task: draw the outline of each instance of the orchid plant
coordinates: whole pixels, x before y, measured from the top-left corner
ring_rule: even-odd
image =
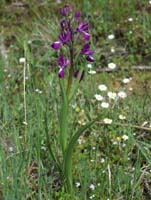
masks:
[[[73,190],[72,167],[72,158],[73,150],[76,144],[78,139],[82,133],[94,123],[94,121],[90,121],[85,125],[81,127],[75,132],[69,133],[68,126],[69,121],[70,103],[74,96],[76,92],[80,82],[81,82],[85,74],[85,69],[82,67],[78,67],[78,61],[84,59],[89,62],[94,62],[93,53],[94,55],[94,50],[90,49],[90,38],[91,36],[88,31],[89,29],[89,23],[82,21],[80,11],[74,11],[74,6],[66,5],[60,9],[60,13],[62,18],[60,22],[61,31],[58,37],[58,40],[52,43],[51,46],[55,51],[58,51],[58,74],[61,91],[62,103],[60,110],[60,118],[59,116],[60,130],[59,139],[61,148],[62,156],[62,162],[58,162],[51,150],[52,156],[53,157],[58,166],[64,181],[65,187],[68,193],[73,197]]]

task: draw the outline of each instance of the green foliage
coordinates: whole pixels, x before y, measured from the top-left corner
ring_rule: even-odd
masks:
[[[141,200],[146,200],[150,199],[151,157],[150,132],[142,129],[142,124],[146,121],[149,122],[145,126],[150,126],[151,106],[150,98],[151,90],[150,72],[136,72],[131,70],[131,66],[134,64],[150,65],[151,35],[150,26],[151,22],[150,11],[150,6],[146,0],[138,1],[125,0],[121,1],[110,1],[102,0],[92,1],[85,0],[81,1],[75,1],[75,5],[84,11],[84,18],[89,17],[91,23],[93,38],[92,44],[96,49],[96,63],[93,68],[98,68],[99,66],[106,67],[109,62],[113,61],[120,67],[129,66],[129,71],[114,72],[109,74],[105,72],[94,75],[89,75],[80,84],[80,88],[77,95],[72,94],[77,103],[70,102],[71,110],[68,128],[69,133],[76,133],[81,125],[97,117],[102,121],[105,118],[111,118],[115,122],[137,125],[141,127],[140,129],[113,124],[106,126],[98,123],[94,123],[91,129],[87,129],[80,138],[80,141],[73,153],[73,179],[75,200],[86,200],[95,195],[93,199],[99,200],[114,199]],[[59,94],[58,80],[54,72],[57,71],[55,61],[57,56],[50,48],[50,44],[56,37],[59,23],[56,18],[56,12],[59,5],[51,1],[23,1],[22,7],[8,1],[2,0],[0,7],[0,23],[1,27],[0,40],[1,41],[0,48],[0,199],[5,200],[25,200],[29,199],[33,200],[37,199],[46,200],[67,200],[72,198],[65,191],[61,177],[58,173],[58,169],[51,152],[58,156],[61,162],[61,152],[58,147],[60,142],[56,139],[59,131],[59,124],[58,119],[61,102],[61,97],[56,96]],[[128,94],[127,98],[112,105],[109,109],[105,110],[100,107],[100,102],[95,101],[94,96],[98,92],[98,85],[103,83],[107,85],[110,91],[126,90]],[[24,118],[23,91],[23,67],[19,62],[19,58],[25,56],[24,44],[26,44],[27,75],[26,86],[27,116],[27,126],[23,124]],[[131,84],[124,86],[121,82],[122,78],[133,77]],[[112,33],[116,35],[114,40],[108,40],[107,36]],[[119,121],[119,114],[126,115],[125,121]],[[129,140],[123,141],[122,135],[127,135]],[[90,187],[91,183],[96,187],[93,191]],[[133,22],[129,22],[127,18],[133,18]],[[86,63],[78,63],[85,68]],[[80,182],[80,187],[76,186],[76,182]],[[114,47],[115,52],[111,52],[111,47]],[[108,177],[111,172],[111,179]],[[133,91],[128,90],[132,87]],[[77,90],[77,84],[74,90]]]

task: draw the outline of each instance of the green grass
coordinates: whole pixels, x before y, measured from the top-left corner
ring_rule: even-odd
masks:
[[[58,119],[58,111],[60,107],[60,100],[58,82],[55,65],[56,65],[56,54],[51,50],[50,45],[56,38],[58,28],[57,9],[58,5],[50,1],[46,1],[42,4],[31,1],[22,1],[26,4],[19,8],[5,1],[2,1],[0,9],[0,23],[1,27],[0,39],[1,43],[0,47],[4,46],[0,56],[0,177],[0,200],[56,200],[66,200],[70,199],[66,193],[58,172],[51,158],[48,147],[48,141],[46,135],[46,118],[48,123],[49,142],[53,149],[60,159],[60,149],[58,139],[59,124]],[[77,129],[83,122],[87,122],[97,116],[99,120],[88,130],[84,134],[80,139],[83,144],[78,144],[73,157],[74,169],[73,173],[75,200],[87,200],[93,195],[95,200],[149,200],[151,197],[151,157],[150,132],[146,130],[134,128],[130,126],[117,126],[114,122],[141,126],[146,120],[148,128],[150,124],[151,108],[151,87],[150,72],[137,72],[130,70],[127,72],[123,71],[110,73],[99,73],[95,75],[89,75],[82,81],[71,112],[70,117],[70,130]],[[150,24],[151,18],[149,12],[150,6],[145,0],[132,2],[133,1],[94,1],[92,4],[91,1],[84,0],[74,3],[83,11],[85,19],[89,18],[91,25],[91,31],[94,37],[92,42],[96,52],[96,62],[93,68],[106,67],[109,62],[115,62],[119,67],[137,65],[150,65]],[[94,94],[102,94],[98,89],[98,84],[106,84],[109,91],[116,91],[125,90],[129,96],[126,99],[119,101],[108,109],[102,109],[99,102],[95,101]],[[27,67],[26,74],[28,78],[26,82],[27,126],[23,124],[24,120],[23,75],[23,67],[19,62],[19,58],[25,56],[27,60]],[[98,124],[105,118],[112,118],[114,124],[108,125],[104,125]],[[128,76],[133,78],[131,82],[127,85],[122,85],[121,80]],[[112,33],[116,35],[114,40],[108,40],[107,36]],[[126,115],[125,121],[119,121],[119,114]],[[121,137],[127,134],[128,140],[124,141]],[[115,47],[115,53],[110,52],[111,47]],[[126,20],[131,17],[133,18],[133,23]],[[76,182],[80,182],[80,188],[76,187]],[[95,186],[94,190],[90,189],[91,183]],[[128,90],[132,87],[133,91]],[[103,96],[107,95],[104,91]],[[129,34],[132,29],[133,33]],[[7,58],[3,55],[7,54]]]

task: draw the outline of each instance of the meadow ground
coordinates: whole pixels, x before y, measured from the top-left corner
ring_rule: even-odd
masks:
[[[71,104],[70,123],[68,128],[72,134],[78,127],[97,117],[97,122],[80,137],[73,156],[73,175],[75,200],[85,200],[89,199],[100,200],[151,200],[151,194],[151,69],[151,16],[151,1],[143,0],[115,0],[97,0],[91,1],[87,0],[72,2],[83,13],[83,17],[89,20],[92,34],[91,44],[95,52],[95,62],[91,66],[84,62],[79,64],[85,66],[87,72],[85,78],[81,82],[76,96]],[[59,130],[58,113],[61,100],[56,65],[56,59],[57,55],[50,46],[58,34],[59,24],[58,10],[65,2],[42,0],[35,0],[11,1],[1,0],[0,11],[0,23],[1,27],[0,34],[0,200],[66,200],[71,199],[66,193],[60,177],[49,152],[49,144],[60,160],[60,148],[58,144],[58,134]],[[24,63],[19,63],[19,59],[26,57],[26,71],[24,71]],[[105,71],[112,67],[116,69]],[[142,69],[135,69],[142,65]],[[26,88],[23,87],[26,81]]]

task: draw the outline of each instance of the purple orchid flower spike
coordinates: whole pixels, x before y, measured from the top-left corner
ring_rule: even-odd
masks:
[[[80,20],[81,18],[81,13],[78,9],[76,12],[72,12],[74,11],[74,7],[66,4],[65,6],[60,9],[60,13],[63,17],[60,21],[61,31],[58,37],[58,41],[52,42],[51,46],[54,50],[58,50],[62,47],[64,46],[68,52],[70,59],[68,60],[63,56],[65,55],[60,55],[58,61],[59,69],[58,76],[62,79],[65,75],[65,68],[69,63],[69,61],[70,60],[70,64],[68,76],[68,85],[67,90],[70,90],[70,84],[72,84],[72,78],[70,77],[77,77],[79,73],[79,69],[76,71],[74,68],[74,57],[76,52],[74,46],[76,44],[74,41],[74,34],[81,35],[85,44],[82,46],[80,54],[85,56],[86,60],[90,62],[94,62],[94,59],[92,55],[94,54],[94,50],[90,49],[90,43],[89,41],[91,36],[88,32],[89,27],[88,23]],[[84,71],[81,75],[80,82],[83,78],[84,74]],[[74,29],[75,24],[76,22],[77,26],[76,29]],[[82,42],[80,40],[78,43]]]
[[[71,31],[68,30],[66,31],[58,36],[60,37],[59,38],[62,43],[67,43],[71,38]]]
[[[55,41],[57,42],[52,43],[51,47],[56,50],[58,50],[61,46],[61,42],[59,41]]]

